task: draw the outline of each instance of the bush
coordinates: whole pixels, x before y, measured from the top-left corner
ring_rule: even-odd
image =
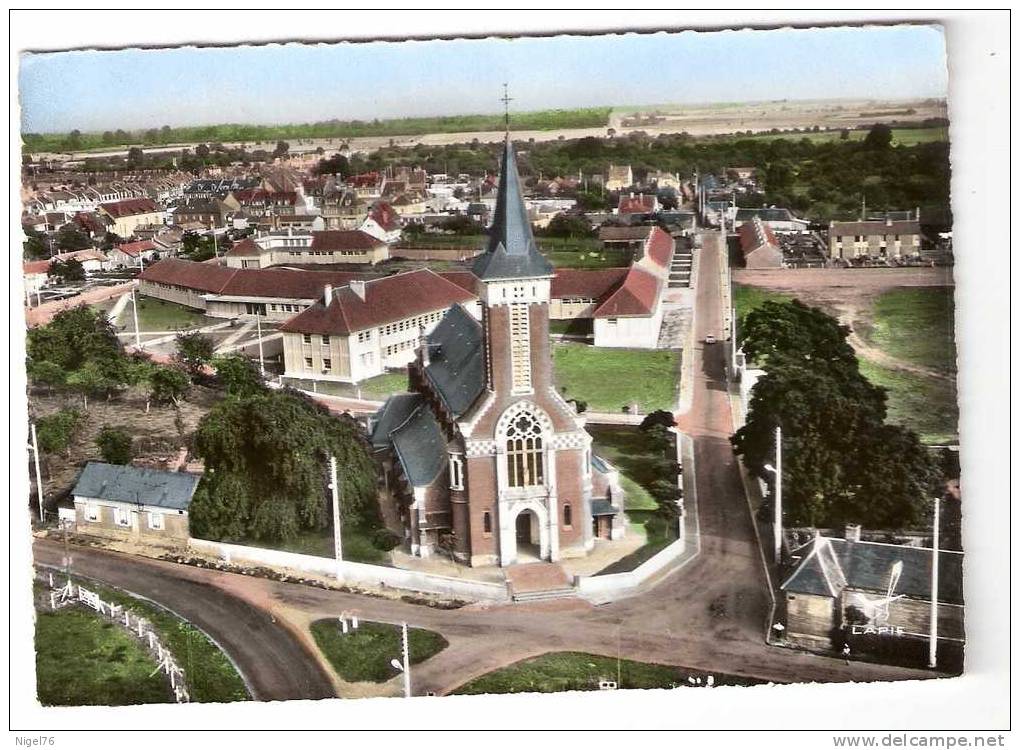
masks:
[[[381,528],[373,531],[371,535],[371,542],[373,546],[380,551],[387,552],[395,548],[401,544],[401,537],[397,534],[385,528]]]
[[[130,463],[133,454],[132,447],[132,438],[127,431],[119,427],[104,426],[100,431],[95,441],[104,461],[108,463],[124,465]]]

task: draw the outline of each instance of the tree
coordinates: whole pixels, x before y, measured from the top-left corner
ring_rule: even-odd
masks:
[[[27,261],[43,260],[50,257],[49,249],[43,239],[37,233],[31,233],[23,243],[23,259]]]
[[[55,413],[40,418],[36,421],[37,441],[41,453],[50,454],[67,453],[73,438],[84,419],[82,413],[72,409],[63,409]]]
[[[190,377],[183,371],[174,367],[156,366],[149,375],[149,384],[150,400],[158,404],[171,404],[177,407],[185,396],[190,385]]]
[[[66,224],[57,232],[57,245],[59,249],[66,252],[91,248],[91,241],[87,235],[77,229],[74,224]]]
[[[248,397],[262,392],[265,388],[262,378],[254,362],[248,357],[238,354],[232,354],[213,358],[212,365],[216,371],[217,378],[230,396]]]
[[[872,126],[863,142],[863,149],[871,151],[877,151],[886,150],[891,147],[893,135],[890,126],[885,124],[880,123]]]
[[[104,395],[108,397],[119,384],[116,379],[110,377],[96,361],[89,361],[68,375],[66,379],[67,386],[82,396],[84,409],[88,411],[88,397]]]
[[[289,151],[289,145],[287,141],[279,140],[276,145],[273,152],[273,156],[278,158],[283,157],[287,155]]]
[[[642,431],[647,431],[656,425],[668,428],[675,426],[676,422],[674,416],[671,412],[664,410],[654,410],[646,415],[639,426]]]
[[[189,510],[192,535],[225,540],[288,540],[302,530],[328,528],[327,456],[334,455],[340,467],[342,515],[346,522],[358,525],[377,522],[375,467],[360,428],[351,418],[334,416],[318,404],[295,392],[263,390],[252,396],[226,399],[216,404],[200,423],[194,439],[196,452],[207,468]]]
[[[789,302],[768,301],[746,315],[741,324],[741,346],[749,361],[765,365],[770,355],[777,353],[793,358],[807,358],[856,365],[856,357],[853,349],[846,340],[851,330],[818,308],[808,306],[797,300]]]
[[[132,441],[131,435],[122,427],[110,426],[104,426],[99,432],[95,442],[105,463],[124,465],[129,464],[133,456]]]
[[[179,333],[176,338],[176,344],[177,350],[174,357],[178,364],[193,377],[199,375],[203,369],[212,359],[215,347],[214,341],[209,337],[197,331]]]
[[[581,216],[561,213],[553,217],[543,234],[550,237],[579,238],[586,238],[593,237],[594,233],[588,221]]]
[[[44,385],[49,389],[65,385],[66,379],[66,374],[63,368],[53,362],[45,361],[34,361],[30,360],[27,364],[27,372],[28,378],[33,384]]]
[[[119,341],[112,324],[104,312],[92,309],[85,305],[58,312],[49,324],[30,329],[27,335],[27,352],[30,365],[49,361],[66,372],[77,370],[87,362],[101,362],[109,369],[115,367],[113,361],[122,357]]]
[[[127,159],[127,166],[130,168],[138,168],[144,163],[144,151],[139,147],[131,147],[128,152]]]
[[[75,151],[80,149],[82,145],[81,136],[81,132],[76,129],[69,133],[65,141],[65,148],[70,151]]]
[[[195,155],[202,159],[204,159],[208,157],[210,153],[210,149],[208,145],[204,144],[199,144],[195,149]]]
[[[50,264],[48,273],[50,277],[54,277],[58,279],[63,283],[83,282],[86,278],[86,274],[83,264],[78,260],[74,258],[69,258],[65,260],[55,260]]]

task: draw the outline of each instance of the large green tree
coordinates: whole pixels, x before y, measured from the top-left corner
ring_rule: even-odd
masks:
[[[175,360],[193,377],[201,373],[203,369],[212,359],[216,343],[209,337],[197,331],[179,333],[176,338],[177,350],[175,354]]]
[[[342,496],[342,514],[346,523],[362,524],[377,519],[375,466],[358,425],[349,418],[334,415],[296,392],[266,390],[244,397],[230,397],[217,404],[200,422],[195,438],[196,453],[204,460],[206,470],[190,509],[191,530],[194,536],[227,540],[287,540],[303,530],[324,529],[329,525],[327,478],[327,462],[329,454],[337,458]]]
[[[752,471],[768,482],[774,479],[765,466],[775,460],[775,427],[782,427],[784,519],[789,525],[834,526],[853,521],[875,528],[899,528],[921,521],[931,495],[938,492],[939,470],[915,434],[903,428],[886,424],[885,390],[871,384],[859,371],[857,359],[846,340],[849,330],[829,315],[796,302],[767,302],[744,320],[742,345],[752,360],[764,365],[765,373],[754,385],[746,424],[731,438],[734,446]]]

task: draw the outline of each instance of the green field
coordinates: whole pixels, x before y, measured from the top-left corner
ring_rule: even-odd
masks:
[[[588,410],[621,413],[624,406],[636,402],[644,413],[658,409],[671,410],[676,399],[679,374],[679,352],[670,350],[624,349],[598,348],[580,344],[554,343],[552,352],[556,384],[561,394],[568,399],[579,399],[587,402]]]
[[[408,375],[406,370],[390,372],[365,380],[360,383],[361,394],[363,398],[373,400],[384,400],[390,395],[396,393],[403,393],[407,391],[408,381]]]
[[[588,430],[592,435],[594,452],[619,468],[627,493],[626,509],[630,511],[655,510],[659,506],[648,490],[656,480],[664,478],[656,466],[646,434],[635,427],[623,426],[589,425]]]
[[[229,659],[202,631],[155,604],[137,598],[124,591],[87,582],[86,587],[96,591],[105,600],[120,604],[146,619],[158,632],[163,642],[171,651],[178,664],[184,670],[191,700],[195,702],[223,702],[242,701],[250,699],[243,680]]]
[[[732,287],[732,301],[738,320],[742,319],[745,315],[768,301],[785,302],[793,298],[789,295],[755,286],[738,284],[734,283]]]
[[[301,530],[292,538],[286,541],[242,540],[236,543],[320,557],[334,558],[334,543],[332,529],[321,530]],[[388,553],[375,547],[371,541],[372,530],[347,524],[342,527],[341,535],[343,559],[349,561],[385,565],[389,565],[390,561]]]
[[[400,674],[389,662],[393,659],[402,659],[401,628],[396,625],[361,621],[358,629],[344,634],[337,619],[320,619],[312,623],[311,631],[320,650],[341,678],[348,682],[384,682]],[[415,628],[408,628],[409,661],[412,665],[420,663],[440,652],[449,644],[441,634],[432,631]]]
[[[868,342],[896,358],[913,364],[948,374],[956,372],[956,351],[954,337],[954,293],[952,287],[917,287],[895,289],[884,293],[876,300],[872,308],[873,319],[859,331]]]
[[[345,138],[360,137],[411,135],[481,131],[501,131],[505,128],[504,114],[471,114],[454,116],[405,118],[367,121],[359,120],[277,125],[258,125],[226,124],[131,131],[118,135],[122,130],[104,139],[102,132],[82,132],[77,142],[70,142],[67,133],[23,134],[26,151],[104,150],[126,145],[159,146],[200,142],[215,143],[274,141],[281,139]],[[606,127],[612,108],[600,107],[583,109],[546,110],[513,113],[513,125],[516,130],[555,130],[565,128]]]
[[[902,425],[917,432],[923,442],[930,444],[956,443],[958,439],[958,424],[959,416],[956,389],[952,381],[944,379],[880,367],[862,358],[859,363],[861,373],[874,384],[886,388],[888,392],[887,409],[887,422]]]
[[[705,672],[666,665],[646,663],[576,652],[554,652],[521,661],[474,679],[455,690],[453,694],[498,694],[527,692],[544,693],[598,690],[600,680],[618,681],[619,689],[665,689],[689,685],[688,677],[706,678]],[[750,685],[760,683],[753,679],[715,675],[716,685]]]
[[[74,706],[89,705],[120,706],[124,705],[173,702],[169,684],[162,673],[156,671],[156,663],[139,641],[116,625],[88,611],[72,606],[55,612],[36,612],[35,643],[38,699],[44,705]]]
[[[138,295],[138,325],[141,332],[158,332],[188,329],[225,321],[208,317],[191,308],[157,299]],[[133,312],[129,301],[120,318],[125,331],[134,331]]]
[[[760,133],[749,136],[743,135],[727,135],[722,138],[736,140],[799,140],[806,139],[814,143],[822,143],[838,141],[842,140],[839,129],[830,131],[778,133]],[[917,144],[948,140],[948,129],[939,127],[930,128],[895,128],[892,131],[894,146],[912,146]],[[863,141],[869,130],[850,130],[848,140],[853,141]],[[713,139],[720,138],[714,135]]]

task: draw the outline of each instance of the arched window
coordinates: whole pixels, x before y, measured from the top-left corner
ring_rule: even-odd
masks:
[[[511,487],[535,486],[543,484],[544,478],[543,447],[540,424],[531,414],[525,412],[513,418],[507,430],[506,454],[508,483]]]
[[[568,528],[572,526],[572,509],[570,504],[565,504],[563,507],[563,525]]]

